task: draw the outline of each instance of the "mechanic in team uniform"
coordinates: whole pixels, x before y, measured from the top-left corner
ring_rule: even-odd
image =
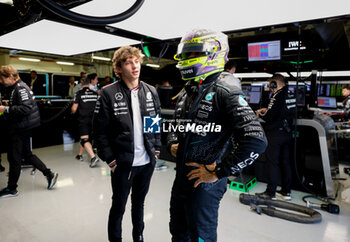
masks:
[[[58,173],[53,173],[36,155],[32,154],[30,143],[30,138],[32,134],[32,129],[40,125],[40,116],[39,109],[34,99],[32,90],[20,79],[18,71],[12,66],[9,65],[0,67],[0,83],[9,89],[10,96],[8,105],[0,105],[0,113],[4,112],[5,118],[7,118],[9,122],[9,128],[10,139],[8,151],[8,159],[10,166],[8,184],[6,188],[0,191],[0,198],[5,197],[12,197],[18,195],[17,186],[21,171],[21,163],[23,158],[39,170],[46,176],[48,183],[48,189],[52,189],[56,182],[57,181]]]
[[[74,103],[72,106],[72,113],[78,113],[78,124],[80,139],[80,144],[87,152],[91,158],[90,163],[90,168],[95,167],[99,159],[95,154],[93,150],[92,144],[92,124],[93,116],[97,100],[98,95],[96,91],[91,90],[89,86],[92,80],[88,77],[82,81],[82,89],[77,92],[74,99]],[[82,153],[78,153],[77,159],[82,159]],[[82,149],[79,150],[82,152]]]
[[[275,74],[269,81],[269,87],[273,94],[271,97],[267,108],[258,109],[256,115],[265,121],[264,128],[267,137],[268,143],[266,151],[266,156],[268,164],[268,168],[269,182],[265,192],[256,194],[266,198],[275,199],[275,195],[277,195],[284,200],[291,200],[291,195],[292,173],[290,159],[290,146],[292,138],[292,127],[296,109],[296,100],[294,95],[289,91],[284,77],[280,74]],[[279,172],[279,165],[281,168],[282,187],[280,191],[276,192]]]

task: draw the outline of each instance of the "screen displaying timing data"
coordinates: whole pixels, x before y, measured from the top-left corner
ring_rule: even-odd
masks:
[[[261,99],[261,93],[262,87],[260,86],[242,86],[242,90],[246,98],[248,103],[251,104],[259,104]]]
[[[318,103],[318,107],[325,108],[337,108],[336,98],[334,97],[318,97],[317,101]]]
[[[248,43],[248,61],[263,61],[276,60],[280,60],[281,58],[281,51],[280,42],[281,41],[278,40],[274,41],[258,42],[252,43]]]

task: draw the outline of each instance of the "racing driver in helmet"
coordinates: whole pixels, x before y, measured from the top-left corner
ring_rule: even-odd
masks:
[[[174,117],[177,127],[176,132],[169,132],[167,139],[167,146],[169,151],[176,159],[176,176],[172,188],[170,206],[170,231],[172,235],[172,241],[217,241],[217,231],[219,203],[227,189],[227,177],[235,174],[254,162],[261,153],[265,150],[267,143],[264,132],[254,113],[246,101],[241,90],[225,79],[220,79],[220,75],[227,60],[229,49],[227,36],[219,32],[203,29],[197,29],[186,34],[180,41],[175,58],[178,62],[177,67],[180,71],[183,80],[187,81],[183,90],[178,97]]]

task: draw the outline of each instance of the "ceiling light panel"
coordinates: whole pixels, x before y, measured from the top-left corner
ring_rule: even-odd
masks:
[[[276,0],[262,1],[258,0],[240,1],[238,5],[237,1],[219,0],[178,0],[174,1],[154,0],[147,0],[135,14],[129,18],[119,23],[112,24],[113,27],[125,29],[130,31],[160,39],[167,39],[180,37],[188,31],[194,28],[209,28],[222,31],[229,31],[288,23],[345,15],[350,13],[350,0],[320,0],[316,2],[309,0],[295,0],[291,2]],[[96,16],[106,16],[122,12],[131,6],[135,2],[125,1],[94,0],[74,8],[74,11],[84,14]]]
[[[133,45],[139,43],[134,40],[112,35],[98,32],[73,26],[59,23],[47,20],[42,20],[38,22],[9,33],[0,37],[0,48],[5,48],[22,50],[45,53],[68,56],[114,48],[126,45]]]

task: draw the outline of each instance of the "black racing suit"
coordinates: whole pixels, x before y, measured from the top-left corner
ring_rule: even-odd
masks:
[[[5,113],[5,118],[7,118],[10,124],[9,130],[10,134],[10,142],[8,152],[8,160],[10,164],[8,186],[9,190],[14,190],[17,188],[17,184],[20,174],[22,157],[24,159],[42,172],[46,176],[51,175],[51,171],[45,165],[37,156],[32,154],[30,146],[30,138],[32,133],[32,129],[40,125],[40,115],[38,107],[33,97],[33,93],[27,85],[23,81],[19,80],[10,88],[10,94],[9,109],[8,113]]]
[[[292,130],[292,122],[296,107],[296,101],[295,96],[290,93],[286,85],[282,88],[277,90],[271,97],[267,110],[264,114],[260,114],[260,116],[265,122],[264,127],[268,141],[268,146],[266,150],[266,156],[268,164],[268,170],[269,182],[266,191],[269,195],[274,196],[278,182],[279,168],[279,163],[281,167],[282,176],[282,193],[291,193],[292,174],[290,160],[290,145],[292,137],[291,128]]]
[[[260,153],[264,152],[266,145],[266,141],[264,132],[254,113],[245,101],[242,91],[225,79],[220,79],[220,73],[209,76],[200,86],[192,82],[185,86],[185,91],[179,96],[174,116],[176,123],[190,128],[184,132],[171,132],[168,136],[168,149],[170,150],[172,144],[179,144],[177,153],[176,176],[172,190],[170,209],[170,229],[174,241],[216,241],[216,234],[218,211],[220,201],[227,188],[227,176],[234,174],[254,162]],[[186,175],[194,168],[186,166],[186,162],[196,162],[202,164],[209,164],[217,162],[216,174],[220,180],[213,183],[201,183],[197,188],[193,188],[194,181],[189,181]],[[224,155],[231,144],[232,137],[234,139],[236,148],[233,159],[228,159]],[[163,132],[168,128],[163,126]],[[193,128],[194,132],[189,129]]]
[[[134,154],[134,138],[133,115],[131,100],[131,92],[122,80],[102,88],[101,93],[96,105],[94,121],[94,131],[99,157],[103,160],[107,162],[110,167],[117,165],[114,172],[111,173],[111,180],[113,193],[112,204],[109,215],[108,228],[108,236],[110,241],[121,241],[122,227],[121,228],[122,220],[130,189],[132,189],[132,209],[133,237],[136,242],[138,238],[142,233],[144,228],[143,213],[145,197],[148,191],[156,160],[155,156],[160,150],[160,133],[143,133],[144,143],[145,148],[150,159],[150,163],[140,166],[133,166]],[[138,94],[141,116],[144,123],[151,116],[160,116],[160,102],[155,88],[141,81],[139,84]]]

